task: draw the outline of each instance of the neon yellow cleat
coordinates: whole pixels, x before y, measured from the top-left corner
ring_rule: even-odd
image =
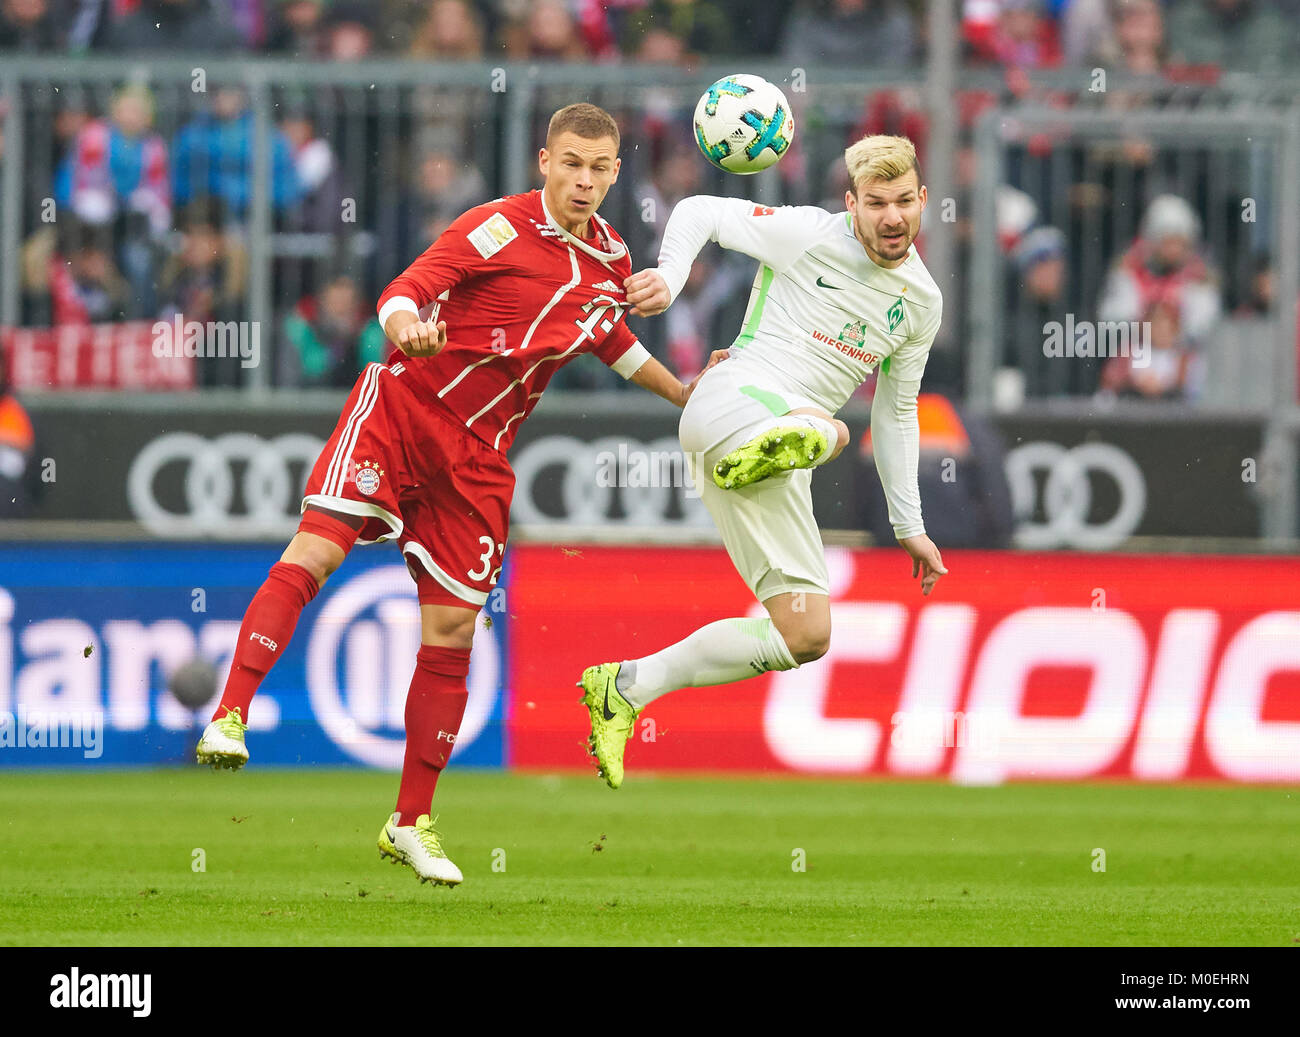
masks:
[[[817,459],[827,450],[825,434],[804,424],[768,430],[724,456],[714,467],[713,480],[718,487],[724,489],[737,489],[760,481],[782,472],[813,467]]]
[[[421,883],[431,882],[437,885],[455,886],[463,880],[463,875],[442,849],[439,836],[429,815],[420,815],[414,826],[398,826],[398,815],[394,812],[381,829],[378,846],[381,857],[412,867]]]
[[[249,760],[249,754],[243,737],[249,726],[242,720],[239,708],[228,709],[224,716],[208,724],[197,746],[196,758],[198,763],[211,765],[215,769],[239,769]]]
[[[598,765],[598,772],[611,788],[617,789],[622,784],[624,775],[623,758],[626,743],[631,738],[635,722],[640,713],[617,692],[616,681],[621,663],[607,663],[587,668],[578,684],[585,692],[579,703],[588,706],[592,731],[587,743]]]

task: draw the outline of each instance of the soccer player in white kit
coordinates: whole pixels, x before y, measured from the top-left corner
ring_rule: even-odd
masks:
[[[703,375],[682,414],[678,433],[695,481],[739,573],[770,615],[768,619],[730,618],[708,624],[677,643],[643,658],[588,667],[580,681],[592,723],[591,749],[600,773],[613,789],[623,781],[623,751],[641,709],[673,689],[729,683],[772,670],[789,670],[826,654],[831,630],[828,574],[810,491],[812,469],[836,457],[849,442],[848,428],[833,416],[874,369],[879,371],[871,413],[873,450],[896,539],[911,557],[925,595],[946,572],[938,550],[925,533],[917,481],[919,438],[916,404],[922,373],[942,319],[942,296],[913,245],[926,203],[914,146],[904,137],[876,135],[860,139],[844,152],[852,188],[845,193],[846,212],[832,213],[816,207],[767,207],[738,199],[694,195],[679,202],[667,223],[657,269],[638,272],[624,282],[634,313],[650,316],[665,311],[683,287],[696,255],[710,239],[760,260],[742,331],[730,348],[730,357]]]

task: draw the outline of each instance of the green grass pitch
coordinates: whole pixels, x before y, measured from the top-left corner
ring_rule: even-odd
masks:
[[[1294,879],[1300,848],[1300,789],[1273,787],[1046,785],[969,788],[933,783],[632,775],[617,793],[590,777],[448,771],[436,797],[445,846],[467,877],[457,890],[420,885],[409,870],[380,860],[374,841],[395,797],[396,775],[360,771],[254,770],[233,774],[198,769],[80,773],[8,772],[0,782],[0,942],[7,944],[110,945],[620,944],[925,945],[1292,945],[1300,941],[1300,891]],[[1097,849],[1105,850],[1105,872],[1093,870]],[[200,849],[207,870],[193,870]]]

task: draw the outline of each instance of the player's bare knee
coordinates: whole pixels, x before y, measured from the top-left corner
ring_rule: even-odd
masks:
[[[789,622],[776,624],[788,650],[797,663],[801,664],[818,660],[828,652],[830,639],[830,622],[805,622]]]
[[[468,609],[430,606],[421,606],[422,640],[423,644],[469,650],[472,646],[478,613]]]
[[[800,664],[816,661],[824,656],[829,649],[830,639],[829,630],[825,631],[803,631],[796,635],[793,639],[787,640],[787,646],[795,660]]]
[[[306,569],[322,586],[341,564],[345,556],[344,552],[334,544],[317,536],[300,533],[294,537],[280,560]]]
[[[847,447],[851,438],[847,424],[841,420],[837,419],[832,419],[838,433],[837,443],[832,453],[832,459]]]

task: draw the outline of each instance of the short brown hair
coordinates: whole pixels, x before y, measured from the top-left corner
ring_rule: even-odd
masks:
[[[599,139],[607,136],[614,140],[616,154],[619,148],[621,138],[616,121],[606,110],[589,103],[575,103],[562,108],[554,113],[548,125],[546,144],[549,149],[555,136],[563,132],[571,132],[585,139]]]

